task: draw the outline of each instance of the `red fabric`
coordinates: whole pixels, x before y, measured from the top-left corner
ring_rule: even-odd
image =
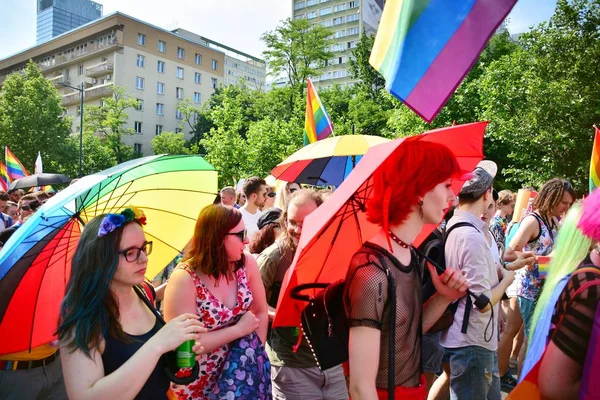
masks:
[[[0,327],[0,354],[8,354],[27,350],[50,342],[57,338],[54,334],[57,328],[60,308],[70,274],[71,263],[80,235],[80,226],[76,220],[70,220],[48,243],[32,262],[25,273],[13,295],[8,306]]]
[[[394,391],[395,399],[404,400],[425,400],[427,397],[427,389],[425,376],[422,373],[421,378],[421,383],[419,387],[410,388],[406,388],[401,386],[396,386]],[[378,387],[377,391],[378,399],[381,400],[388,400],[388,390],[380,389]]]
[[[305,219],[301,236],[293,264],[288,270],[284,278],[273,326],[300,326],[300,313],[307,303],[292,300],[290,290],[299,284],[317,282],[329,283],[345,278],[351,257],[361,246],[378,232],[381,227],[367,221],[365,206],[371,192],[371,176],[397,147],[407,140],[424,140],[443,144],[449,148],[456,156],[462,171],[472,171],[483,157],[483,136],[487,122],[480,122],[470,124],[453,126],[432,131],[426,134],[396,140],[372,147],[361,160],[349,176],[327,201]],[[436,226],[426,225],[414,243],[418,245]],[[455,178],[452,189],[456,192],[462,187],[463,181]]]

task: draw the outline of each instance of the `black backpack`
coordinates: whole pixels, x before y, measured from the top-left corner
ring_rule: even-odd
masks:
[[[446,230],[441,231],[436,228],[424,241],[418,248],[418,253],[422,253],[425,257],[421,257],[421,268],[423,271],[423,301],[424,303],[437,292],[433,284],[430,273],[426,266],[427,261],[426,257],[434,261],[445,270],[445,244],[450,233],[455,229],[461,227],[470,226],[477,229],[473,224],[466,222],[458,222]],[[443,314],[426,333],[435,333],[447,329],[452,325],[458,305],[458,301],[453,302],[455,303],[450,304]],[[465,320],[463,320],[463,333],[466,333],[468,325],[468,315],[470,310],[465,309]],[[470,296],[467,296],[467,302],[470,302]]]

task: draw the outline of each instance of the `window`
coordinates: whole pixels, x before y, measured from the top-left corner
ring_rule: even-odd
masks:
[[[145,79],[141,77],[137,76],[136,79],[136,88],[140,90],[143,90],[145,86]]]
[[[184,79],[184,68],[180,67],[177,67],[177,75],[176,73],[177,78],[182,79]]]
[[[156,114],[161,116],[164,115],[164,104],[160,103],[156,103]],[[162,129],[162,126],[161,127]]]
[[[200,93],[198,92],[194,92],[194,103],[199,104],[201,101]]]
[[[145,65],[145,56],[137,54],[137,60],[136,65],[139,67],[144,67]]]
[[[318,4],[318,0],[307,0],[306,2],[306,6],[308,7]]]
[[[311,11],[313,12],[309,12],[306,14],[306,18],[308,19],[312,19],[317,17],[318,16],[318,12],[316,11]]]
[[[217,83],[218,83],[216,78],[211,78],[211,84],[212,88],[216,89],[217,87]]]
[[[196,72],[195,75],[195,76],[194,80],[196,84],[201,84],[201,73]]]
[[[305,18],[305,14],[299,14],[301,15],[297,15],[293,18],[296,20],[297,20]]]
[[[165,71],[165,62],[163,61],[157,61],[157,72],[162,73],[166,72]]]
[[[354,27],[352,28],[348,28],[346,32],[347,35],[355,35],[359,33],[359,27]]]
[[[346,9],[346,5],[345,3],[343,4],[337,5],[333,7],[333,12],[345,11],[344,10]]]
[[[218,61],[213,59],[212,61],[212,65],[210,66],[213,68],[211,69],[216,71],[218,68]]]
[[[349,49],[356,48],[358,40],[357,42],[356,40],[354,41],[347,42],[347,48]]]
[[[183,48],[179,48],[178,46],[177,53],[177,57],[180,59],[184,59],[185,55],[185,50]]]
[[[182,112],[178,109],[176,109],[176,119],[180,120],[184,119],[183,118]]]
[[[166,51],[166,43],[163,41],[159,40],[158,43],[158,51],[162,53],[165,53]]]
[[[144,101],[141,99],[137,99],[137,103],[136,110],[139,111],[143,111],[144,109]]]
[[[157,94],[164,95],[165,91],[165,84],[161,82],[157,82]]]
[[[298,10],[304,8],[305,6],[305,2],[303,1],[299,2],[296,2],[294,5],[294,10]]]
[[[335,38],[340,38],[345,36],[346,32],[345,30],[339,30],[341,31],[336,31],[334,35]]]
[[[351,22],[358,21],[359,19],[359,15],[358,13],[356,14],[352,14],[347,16],[347,22]]]
[[[196,53],[195,56],[195,64],[197,65],[201,65],[202,63],[202,55]]]
[[[356,1],[349,1],[348,6],[349,9],[358,7],[358,2]]]
[[[343,15],[342,17],[334,18],[333,21],[333,25],[337,25],[345,23],[345,18]]]
[[[330,14],[332,10],[331,7],[326,7],[328,8],[324,8],[319,11],[319,15],[322,16]]]
[[[181,133],[184,131],[180,128],[178,127],[175,129],[175,133]]]
[[[163,125],[156,125],[155,135],[156,133],[156,135],[160,135],[163,131]]]
[[[142,153],[142,144],[138,143],[134,143],[134,151],[137,153]]]
[[[183,88],[177,87],[176,90],[176,98],[180,100],[182,100],[184,96],[183,93]]]
[[[84,68],[83,64],[80,64],[78,67],[78,74],[79,76],[83,75]]]
[[[331,27],[333,23],[332,24],[332,20],[326,20],[321,22],[321,25],[325,27]]]
[[[138,45],[143,46],[147,45],[146,44],[146,35],[139,33],[138,32],[138,37],[137,41]]]
[[[142,122],[140,121],[135,121],[134,124],[134,130],[136,134],[141,134],[142,132]]]

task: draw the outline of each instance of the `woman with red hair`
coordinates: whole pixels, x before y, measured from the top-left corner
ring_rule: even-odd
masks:
[[[449,268],[439,277],[433,266],[427,265],[437,292],[424,306],[422,300],[422,270],[411,245],[425,224],[439,224],[455,196],[451,188],[452,178],[460,176],[460,169],[455,157],[448,148],[442,145],[421,140],[408,140],[395,150],[373,175],[373,193],[367,205],[367,215],[370,222],[380,225],[382,229],[353,256],[346,278],[344,302],[350,328],[349,345],[350,391],[352,399],[387,399],[389,346],[390,330],[395,329],[395,364],[394,382],[396,398],[424,400],[427,394],[424,378],[421,372],[421,332],[426,331],[437,321],[451,302],[463,296],[469,285],[458,269]],[[387,306],[388,283],[387,270],[393,275],[396,283],[396,326],[391,328],[391,306]]]
[[[218,204],[205,207],[199,215],[189,249],[182,262],[172,274],[167,285],[164,302],[165,317],[167,321],[185,313],[197,314],[209,332],[201,333],[204,352],[199,362],[200,374],[197,380],[186,386],[173,386],[175,393],[179,399],[229,398],[232,387],[232,376],[252,375],[252,379],[237,382],[236,386],[249,384],[252,388],[244,387],[244,393],[252,393],[251,398],[262,399],[270,398],[270,373],[267,377],[259,371],[270,371],[268,358],[262,344],[266,339],[268,318],[265,292],[255,258],[245,251],[248,240],[242,214],[236,209]],[[230,356],[241,352],[246,353],[235,363]],[[253,372],[250,367],[257,367],[258,373]],[[226,372],[234,375],[224,376]]]

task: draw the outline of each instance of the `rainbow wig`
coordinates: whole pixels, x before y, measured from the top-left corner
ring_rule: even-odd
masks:
[[[589,205],[584,203],[584,208],[579,201],[573,205],[567,214],[555,242],[554,251],[543,288],[532,317],[530,333],[528,342],[531,343],[535,330],[536,325],[543,311],[550,299],[556,287],[561,280],[575,271],[589,253],[591,248],[592,240],[579,229],[578,225],[583,218],[582,216],[585,212],[589,213],[593,210],[581,210]],[[600,222],[597,218],[596,225]],[[596,226],[596,232],[598,232],[598,226]],[[598,214],[596,210],[593,211]]]

